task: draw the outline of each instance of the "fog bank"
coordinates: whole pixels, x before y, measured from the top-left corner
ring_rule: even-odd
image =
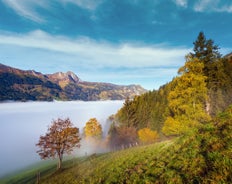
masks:
[[[105,129],[106,125],[106,120],[111,114],[115,114],[118,109],[122,107],[123,101],[100,101],[94,102],[71,101],[67,102],[24,102],[0,103],[0,144],[1,148],[0,155],[0,177],[15,170],[22,168],[39,161],[40,157],[35,151],[39,149],[35,145],[38,141],[40,136],[45,134],[49,125],[53,119],[69,117],[73,124],[82,131],[85,124],[89,119],[95,117],[102,125],[104,131],[109,131]],[[80,154],[85,150],[79,150]]]

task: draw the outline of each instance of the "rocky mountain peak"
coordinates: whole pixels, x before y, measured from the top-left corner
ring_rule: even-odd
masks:
[[[65,73],[61,72],[59,72],[52,74],[48,74],[47,77],[52,81],[58,84],[62,87],[66,87],[65,86],[71,83],[75,83],[75,84],[79,83],[80,80],[73,72],[69,71]]]
[[[70,78],[72,80],[76,82],[74,83],[78,83],[80,80],[76,75],[76,74],[70,71],[68,71],[67,73],[66,71],[66,76]]]

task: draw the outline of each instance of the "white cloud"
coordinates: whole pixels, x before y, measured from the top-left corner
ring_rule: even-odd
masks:
[[[186,8],[188,4],[188,1],[186,0],[174,0],[175,3],[179,6]]]
[[[44,21],[41,15],[40,15],[35,11],[35,7],[41,7],[45,8],[47,5],[46,6],[46,1],[41,0],[39,1],[23,0],[17,1],[19,0],[3,0],[3,1],[7,6],[11,8],[19,15],[31,20],[35,22],[42,22]]]
[[[198,12],[223,12],[232,13],[232,3],[225,3],[224,1],[220,0],[201,0],[197,2],[194,6],[194,10]]]
[[[180,66],[180,63],[184,62],[184,56],[191,50],[186,48],[169,48],[162,46],[153,46],[135,45],[130,43],[126,43],[119,45],[113,45],[109,43],[103,42],[97,42],[88,38],[83,37],[75,39],[71,39],[61,36],[53,36],[46,33],[40,30],[38,30],[24,35],[20,35],[4,34],[0,35],[0,44],[14,45],[18,46],[43,49],[72,55],[80,60],[89,64],[94,64],[96,68],[97,66],[112,67],[127,67],[131,68],[138,67],[171,66]]]
[[[12,9],[19,15],[23,17],[31,20],[35,22],[41,23],[45,22],[45,20],[43,16],[38,13],[37,9],[40,8],[47,9],[48,11],[51,6],[50,2],[46,0],[40,0],[36,1],[30,0],[2,0],[4,4],[11,8]],[[104,1],[102,0],[54,0],[55,2],[60,3],[66,4],[67,3],[72,3],[82,8],[90,10],[94,10]]]
[[[117,45],[106,42],[98,42],[85,37],[83,37],[72,39],[62,36],[54,36],[40,30],[37,30],[27,34],[0,33],[0,50],[1,62],[14,67],[27,70],[32,69],[45,73],[51,73],[59,71],[66,71],[70,70],[76,73],[82,80],[90,81],[109,82],[119,84],[140,84],[148,89],[157,88],[162,85],[171,80],[176,74],[177,69],[184,64],[184,56],[191,50],[187,48],[171,48],[164,44],[150,46],[148,45],[129,43],[125,43]]]
[[[64,3],[68,2],[73,3],[77,5],[82,8],[91,10],[95,10],[96,9],[98,5],[102,3],[102,0],[60,0],[64,2]]]

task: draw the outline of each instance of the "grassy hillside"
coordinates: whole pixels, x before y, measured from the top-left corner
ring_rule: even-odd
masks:
[[[51,172],[53,168],[45,168],[41,174],[41,183],[97,183],[150,183],[232,183],[232,107],[229,107],[226,111],[215,118],[210,122],[195,128],[180,137],[167,141],[144,146],[134,147],[129,149],[98,155],[94,155],[76,160],[72,160],[64,164],[64,169],[54,173]],[[20,181],[27,181],[34,184],[36,172],[32,173],[25,176],[24,180],[17,180]],[[25,180],[31,177],[32,174],[34,176],[34,180]],[[19,183],[16,180],[12,180],[8,183]]]
[[[39,170],[41,173],[41,183],[119,183],[125,181],[139,181],[144,180],[143,176],[136,176],[138,173],[142,173],[142,167],[149,163],[153,156],[158,155],[164,150],[165,150],[172,145],[174,141],[165,141],[167,142],[158,143],[150,145],[135,147],[124,150],[102,154],[95,154],[85,157],[74,159],[69,160],[64,162],[64,166],[62,170],[56,172],[56,164],[53,162],[49,162],[46,164],[38,165],[21,172],[17,174],[12,177],[10,176],[0,182],[7,183],[35,183],[37,179],[37,174]],[[130,176],[133,172],[134,176]]]

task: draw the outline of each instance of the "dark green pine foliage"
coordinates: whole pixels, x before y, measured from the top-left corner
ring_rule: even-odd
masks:
[[[230,95],[228,92],[228,76],[225,71],[225,68],[223,62],[224,58],[222,58],[217,45],[215,45],[213,40],[211,39],[206,39],[206,38],[203,32],[200,32],[198,36],[196,41],[192,44],[194,44],[193,53],[189,53],[191,54],[193,58],[197,58],[204,64],[203,73],[205,77],[206,75],[206,83],[208,90],[208,96],[209,98],[207,102],[205,102],[207,111],[210,115],[214,116],[219,112],[225,109],[229,104],[228,102],[227,104],[227,99]]]
[[[115,116],[115,121],[117,121],[117,124],[121,126],[134,127],[138,130],[144,128],[149,128],[156,131],[160,133],[163,126],[164,120],[165,118],[169,113],[166,108],[168,103],[167,97],[169,93],[172,89],[173,87],[173,83],[169,83],[165,85],[160,87],[159,90],[150,91],[142,95],[134,97],[132,100],[126,99],[124,104],[122,108],[119,110]]]

